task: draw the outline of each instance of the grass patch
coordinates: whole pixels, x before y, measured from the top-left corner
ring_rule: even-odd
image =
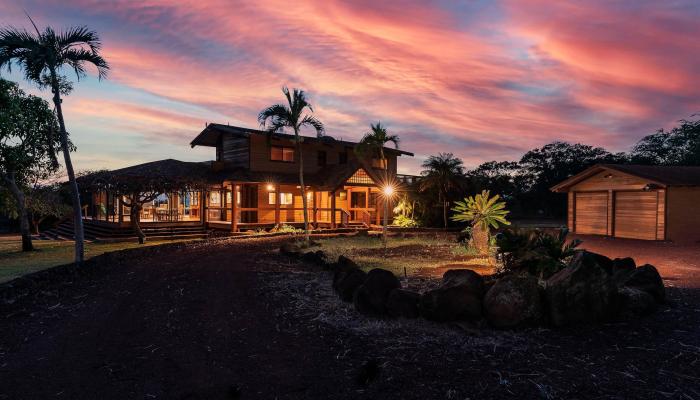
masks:
[[[432,235],[417,235],[409,238],[389,237],[386,253],[380,237],[365,237],[359,236],[319,239],[322,248],[330,260],[334,260],[341,255],[351,258],[364,270],[368,271],[374,268],[380,268],[388,270],[398,276],[409,275],[431,275],[433,270],[438,275],[442,274],[441,269],[447,266],[451,268],[482,268],[488,265],[488,259],[477,257],[466,249],[464,245],[457,243],[453,237],[436,237]]]
[[[74,258],[74,243],[67,241],[34,241],[35,251],[22,253],[20,240],[1,240],[0,245],[0,282],[5,282],[29,273],[72,262]],[[167,243],[174,243],[178,240],[168,240],[164,241],[148,241],[144,246],[134,242],[100,243],[85,243],[85,258],[88,259],[108,252],[146,246],[152,246]]]

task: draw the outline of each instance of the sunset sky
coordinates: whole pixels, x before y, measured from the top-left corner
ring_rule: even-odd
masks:
[[[484,161],[518,159],[525,151],[557,139],[599,145],[615,151],[627,150],[639,138],[700,111],[700,1],[580,1],[570,2],[541,0],[505,1],[360,1],[314,0],[310,1],[266,0],[243,2],[216,0],[179,1],[121,0],[103,2],[94,0],[34,1],[0,0],[0,26],[30,27],[23,10],[29,12],[40,27],[86,25],[102,35],[104,56],[113,67],[107,80],[99,83],[93,76],[81,82],[64,102],[68,128],[78,149],[74,157],[76,169],[112,168],[161,159],[206,160],[214,157],[212,148],[189,148],[188,143],[209,121],[256,128],[256,114],[264,107],[282,100],[281,86],[304,88],[330,136],[357,141],[372,123],[379,120],[402,139],[401,148],[416,153],[415,159],[402,159],[399,172],[416,173],[423,158],[438,152],[453,152],[472,167]],[[0,76],[21,82],[21,74],[2,71]],[[36,94],[37,90],[22,80],[22,87]]]

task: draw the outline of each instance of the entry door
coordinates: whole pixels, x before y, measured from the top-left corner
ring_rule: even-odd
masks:
[[[608,206],[608,192],[577,192],[575,199],[575,232],[579,234],[586,234],[607,235]]]
[[[366,192],[362,191],[352,191],[351,194],[351,199],[350,208],[367,208],[367,197]]]
[[[626,238],[656,240],[657,224],[658,196],[656,191],[641,191],[637,192],[615,192],[614,232],[614,236],[622,238]]]

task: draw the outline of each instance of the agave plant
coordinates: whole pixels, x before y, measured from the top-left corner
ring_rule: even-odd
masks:
[[[455,202],[455,207],[451,210],[455,213],[451,218],[453,221],[470,223],[472,227],[472,245],[480,250],[488,250],[489,244],[490,228],[498,229],[502,225],[510,225],[510,222],[505,219],[509,212],[505,209],[506,203],[500,200],[498,194],[491,197],[488,189],[479,194],[465,198],[464,201],[459,201]]]

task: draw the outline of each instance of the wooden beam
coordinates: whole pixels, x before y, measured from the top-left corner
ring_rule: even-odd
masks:
[[[317,205],[317,193],[314,189],[312,192],[312,201],[313,199],[312,207],[312,211],[313,215],[312,219],[315,229],[317,226],[317,211],[316,213]]]
[[[281,191],[281,187],[278,183],[275,186],[275,224],[279,226],[281,221],[280,216],[280,211]]]
[[[330,218],[331,224],[331,228],[334,229],[336,228],[336,200],[335,191],[331,191],[330,193],[331,199],[330,198],[331,208],[331,214]]]
[[[380,200],[381,196],[379,193],[376,198],[375,205],[375,212],[376,216],[375,221],[376,225],[380,225],[381,224],[380,209]]]
[[[200,193],[199,211],[200,213],[200,222],[203,224],[207,223],[206,222],[206,215],[207,211],[206,206],[206,197],[207,191],[205,190],[201,190]]]
[[[118,222],[121,224],[123,221],[123,211],[122,200],[122,196],[118,196],[117,199],[118,220]]]
[[[231,200],[232,198],[231,205],[231,232],[238,232],[238,227],[237,215],[238,207],[237,202],[238,198],[236,186],[235,181],[231,185]]]

